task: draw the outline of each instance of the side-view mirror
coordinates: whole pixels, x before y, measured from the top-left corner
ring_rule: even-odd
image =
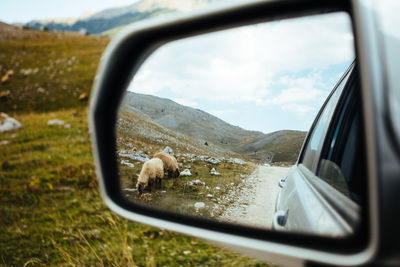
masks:
[[[399,188],[400,163],[396,136],[393,132],[392,109],[387,109],[387,91],[382,89],[385,82],[381,69],[380,44],[377,38],[373,7],[368,1],[283,1],[252,2],[227,8],[207,10],[175,18],[141,23],[127,28],[113,40],[103,55],[96,79],[90,107],[90,124],[94,155],[103,198],[111,209],[128,219],[202,238],[261,259],[283,264],[324,263],[339,265],[358,265],[388,260],[398,252],[399,245],[392,242],[400,230],[384,226],[396,226],[400,219],[395,211],[382,207],[391,202],[399,203],[395,188]]]

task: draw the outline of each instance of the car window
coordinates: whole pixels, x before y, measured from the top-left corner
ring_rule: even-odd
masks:
[[[316,173],[316,169],[318,164],[320,154],[325,138],[329,125],[337,103],[342,92],[348,79],[350,70],[348,71],[343,79],[339,83],[335,88],[333,92],[328,99],[323,108],[323,110],[320,114],[307,142],[307,146],[303,155],[302,162],[308,169],[314,173]]]
[[[317,176],[346,196],[359,203],[361,202],[360,197],[363,186],[361,182],[365,175],[363,163],[364,161],[363,143],[363,138],[361,123],[361,111],[359,91],[359,82],[356,78],[356,72],[353,73],[346,85],[346,92],[343,93],[343,100],[339,102],[338,108],[332,119],[331,129],[328,131],[325,143],[321,155],[317,172]]]

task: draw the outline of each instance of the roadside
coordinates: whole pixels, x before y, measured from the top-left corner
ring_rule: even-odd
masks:
[[[272,220],[275,210],[276,199],[280,189],[278,184],[280,179],[284,177],[290,168],[284,167],[274,167],[258,166],[251,175],[247,178],[235,189],[231,191],[227,197],[222,200],[222,202],[230,201],[230,204],[220,216],[220,220],[249,225],[254,227],[271,228],[272,226]]]

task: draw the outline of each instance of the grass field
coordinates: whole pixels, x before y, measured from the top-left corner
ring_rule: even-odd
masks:
[[[0,110],[13,116],[23,124],[23,128],[19,130],[0,134],[0,141],[8,141],[0,146],[0,266],[9,266],[187,266],[260,266],[266,265],[259,262],[211,245],[198,239],[128,221],[114,214],[105,206],[100,197],[91,152],[87,121],[87,98],[79,99],[82,94],[89,94],[99,58],[109,39],[97,37],[86,37],[72,34],[25,31],[12,28],[5,29],[0,24],[0,77],[10,70],[15,73],[5,82],[0,84],[0,93],[5,92],[0,99]],[[47,125],[48,119],[63,119],[70,127]]]
[[[1,168],[0,177],[0,223],[2,230],[0,237],[0,264],[7,265],[21,266],[29,262],[46,265],[79,265],[122,266],[126,265],[153,266],[213,266],[218,265],[233,266],[262,266],[262,263],[213,246],[194,238],[128,221],[112,213],[103,203],[99,196],[90,148],[85,109],[74,109],[55,112],[21,114],[16,117],[24,126],[20,131],[0,134],[0,140],[7,140],[11,143],[0,147]],[[56,118],[61,119],[72,126],[68,128],[61,126],[48,126],[47,121]]]
[[[7,71],[11,70],[15,73],[6,82],[0,83],[0,92],[9,92],[8,96],[0,99],[0,110],[7,113],[39,111],[50,111],[62,109],[87,106],[87,97],[81,100],[78,98],[83,94],[89,95],[99,60],[109,40],[105,37],[89,36],[85,37],[78,34],[43,32],[16,29],[9,33],[0,30],[0,78],[4,76]]]

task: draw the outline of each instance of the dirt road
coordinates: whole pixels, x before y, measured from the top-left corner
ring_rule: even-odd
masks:
[[[258,166],[252,174],[244,180],[242,184],[235,190],[231,191],[229,198],[234,200],[232,204],[224,211],[220,217],[220,220],[232,222],[265,228],[271,228],[272,224],[272,220],[275,210],[276,199],[280,188],[278,184],[280,179],[285,177],[289,169],[285,167],[274,167]]]

